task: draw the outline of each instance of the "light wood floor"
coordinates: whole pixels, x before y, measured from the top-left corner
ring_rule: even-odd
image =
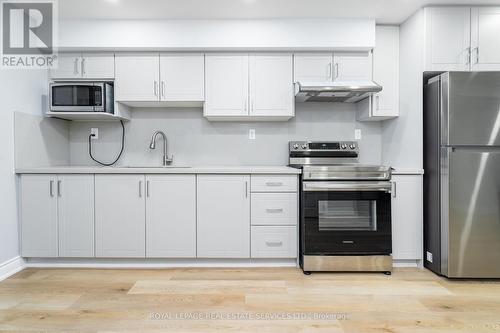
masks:
[[[251,269],[96,270],[86,269],[27,269],[0,283],[0,331],[87,332],[285,332],[350,332],[354,333],[373,332],[420,332],[424,333],[443,332],[500,332],[500,281],[460,281],[441,278],[426,270],[412,269],[396,269],[392,276],[374,273],[340,274],[321,273],[305,276],[297,269]]]

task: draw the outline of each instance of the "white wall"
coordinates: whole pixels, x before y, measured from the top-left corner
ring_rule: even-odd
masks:
[[[354,128],[362,129],[362,139],[360,143],[360,161],[364,163],[381,163],[381,124],[376,122],[370,123],[355,122],[355,104],[309,103],[297,103],[296,108],[296,117],[286,122],[210,122],[203,117],[201,108],[183,109],[138,109],[132,112],[132,120],[126,123],[126,137],[124,153],[120,163],[126,165],[159,166],[161,161],[163,143],[159,140],[155,151],[148,148],[153,130],[162,130],[167,134],[169,153],[174,155],[174,163],[182,165],[288,165],[288,140],[354,140]],[[71,164],[76,165],[94,165],[88,154],[88,136],[91,127],[99,127],[99,139],[94,145],[95,156],[107,162],[114,160],[120,149],[121,128],[118,122],[72,122],[70,129],[70,138]],[[256,140],[248,140],[248,132],[251,128],[256,130]]]
[[[0,264],[19,255],[17,212],[17,200],[16,178],[14,171],[14,112],[17,111],[42,116],[42,95],[46,94],[46,72],[37,70],[0,70],[0,152],[0,200],[2,209],[0,209]]]
[[[382,143],[383,147],[382,159],[384,164],[390,165],[397,169],[423,169],[423,163],[423,80],[423,18],[423,10],[420,10],[400,26],[400,116],[396,119],[385,121],[383,125]]]
[[[222,50],[273,50],[292,49],[296,50],[347,49],[371,49],[375,44],[375,20],[371,19],[264,19],[260,20],[71,20],[61,21],[59,25],[59,48],[66,50],[76,49],[81,50],[160,50],[201,50],[205,51]]]

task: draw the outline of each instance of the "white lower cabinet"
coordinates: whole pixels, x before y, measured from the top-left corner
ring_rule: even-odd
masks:
[[[57,175],[22,175],[21,180],[21,252],[23,257],[58,257],[58,233],[57,210],[57,198],[56,189]]]
[[[94,175],[76,175],[59,175],[57,185],[58,207],[59,253],[59,257],[94,257]]]
[[[22,175],[21,180],[21,252],[23,257],[94,257],[94,175]]]
[[[250,177],[246,175],[198,175],[197,180],[197,257],[202,258],[250,258]]]
[[[392,228],[393,250],[393,259],[418,260],[422,259],[423,233],[423,204],[422,175],[392,175],[393,184],[392,199]]]
[[[96,241],[96,257],[133,258],[145,258],[145,175],[119,175],[115,174],[111,175],[95,175],[95,195]]]
[[[196,175],[146,175],[146,257],[151,258],[196,258]]]
[[[297,193],[252,193],[251,198],[251,225],[295,225],[297,222]]]
[[[297,226],[252,226],[251,231],[251,258],[297,258]]]

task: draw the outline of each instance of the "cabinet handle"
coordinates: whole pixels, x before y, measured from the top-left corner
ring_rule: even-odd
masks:
[[[57,183],[57,193],[58,197],[61,197],[62,196],[61,181],[62,180],[58,180]]]
[[[75,58],[74,65],[74,74],[79,74],[78,67],[78,58]]]
[[[337,63],[335,63],[335,79],[337,79],[339,75],[339,64]]]
[[[332,77],[332,63],[330,62],[327,67],[327,76],[330,80]]]
[[[284,245],[282,241],[266,241],[266,245],[270,247],[276,247]]]
[[[247,110],[248,99],[245,99],[244,104],[244,110],[246,114]]]
[[[272,213],[281,213],[283,212],[283,208],[269,208],[265,210],[267,211],[265,212]]]
[[[165,82],[163,81],[161,81],[161,94],[164,98],[165,94]]]
[[[392,182],[392,197],[394,197],[394,199],[397,195],[397,186],[396,182]]]
[[[279,186],[283,186],[283,183],[281,182],[266,182],[266,184],[265,182],[266,186],[270,186],[274,187]]]
[[[142,181],[139,181],[139,198],[142,198]]]
[[[157,96],[158,96],[157,87],[158,84],[156,80],[154,82],[154,95]]]
[[[245,181],[245,198],[248,198],[248,181]]]
[[[469,46],[466,50],[467,54],[466,52],[466,65],[469,65],[471,62],[471,49]]]
[[[378,111],[380,108],[380,96],[378,95],[376,95],[376,110]]]
[[[149,197],[150,197],[150,193],[149,191],[150,185],[149,183],[151,182],[147,181],[146,182],[146,196]]]
[[[479,47],[477,47],[475,49],[476,51],[476,55],[475,64],[478,64],[479,62]]]
[[[51,197],[54,197],[53,189],[53,185],[54,181],[52,180],[50,180],[49,183],[49,193]]]
[[[85,69],[85,58],[82,58],[81,63],[82,75],[85,75],[86,74]]]

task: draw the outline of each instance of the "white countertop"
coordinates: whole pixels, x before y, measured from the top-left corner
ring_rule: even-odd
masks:
[[[16,174],[300,174],[302,170],[285,166],[205,166],[183,167],[124,167],[76,166],[51,166],[47,167],[15,168]]]

